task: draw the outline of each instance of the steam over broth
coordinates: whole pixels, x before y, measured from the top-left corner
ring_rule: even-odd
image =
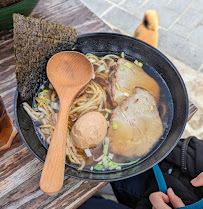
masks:
[[[90,170],[96,172],[106,172],[118,170],[135,163],[139,163],[156,150],[161,144],[163,140],[167,135],[172,122],[173,112],[173,102],[168,88],[165,82],[157,71],[146,63],[142,63],[128,56],[126,60],[115,55],[107,55],[99,58],[91,54],[86,54],[87,58],[92,62],[95,72],[92,79],[88,85],[78,96],[73,102],[70,112],[66,152],[68,164],[80,169]],[[26,104],[22,105],[34,121],[36,131],[44,146],[48,148],[57,118],[59,107],[59,102],[55,91],[48,81],[46,84],[41,87],[34,100],[32,109]],[[107,133],[103,140],[99,144],[89,147],[85,150],[75,146],[75,142],[71,138],[71,132],[79,118],[92,111],[100,112],[105,117],[107,124]],[[161,127],[159,132],[157,127]]]

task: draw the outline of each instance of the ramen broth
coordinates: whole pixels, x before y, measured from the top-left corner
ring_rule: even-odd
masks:
[[[160,139],[158,139],[151,149],[150,152],[142,156],[134,156],[133,158],[125,157],[121,155],[117,155],[113,153],[110,154],[112,159],[107,162],[117,162],[119,166],[115,167],[115,169],[111,169],[99,166],[96,166],[100,168],[95,170],[95,165],[102,165],[102,159],[96,161],[94,160],[98,158],[103,155],[103,150],[104,140],[96,147],[90,147],[89,149],[92,155],[91,157],[87,157],[84,151],[76,148],[78,153],[84,156],[85,160],[85,166],[83,169],[87,170],[103,172],[116,170],[118,167],[119,169],[132,164],[129,162],[135,162],[137,159],[137,164],[143,160],[159,147],[163,141],[163,139],[167,136],[170,126],[172,122],[173,110],[173,104],[171,95],[169,90],[165,82],[157,71],[153,68],[147,64],[143,63],[142,69],[148,74],[157,82],[160,88],[160,98],[159,102],[158,109],[161,119],[163,126],[163,134]],[[99,84],[106,93],[106,102],[105,107],[110,110],[114,110],[116,108],[116,104],[112,103],[112,102],[107,90],[108,88],[108,79],[101,79],[100,77],[96,77],[92,79],[95,83]],[[108,115],[104,108],[101,112],[105,117],[107,121],[109,121],[112,113],[108,112]],[[69,131],[71,131],[71,128],[77,119],[75,117],[72,121],[69,117]],[[78,165],[73,165],[75,164],[71,163],[67,157],[67,160],[70,166],[78,167]],[[98,70],[99,66],[93,64],[95,72]],[[110,61],[108,59],[104,59],[105,63],[108,65]],[[133,62],[133,58],[127,57],[127,61],[128,60]],[[45,89],[49,89],[48,84],[46,84]],[[111,146],[107,148],[111,151]],[[118,59],[112,57],[115,61]],[[34,122],[35,126],[40,124],[35,123]],[[40,136],[39,132],[36,133]],[[106,74],[108,77],[108,71]]]
[[[171,95],[169,90],[165,82],[158,72],[153,68],[147,64],[142,63],[144,64],[143,65],[142,67],[145,72],[157,82],[160,88],[160,100],[158,108],[161,118],[164,130],[161,139],[164,139],[170,128],[171,122],[172,122],[171,118],[173,114],[173,104]],[[138,160],[141,161],[141,158],[143,158],[146,156],[142,156],[130,158],[119,155],[114,154],[113,159],[113,161],[121,163],[126,163]],[[96,159],[103,154],[103,147],[101,143],[99,146],[93,149],[91,149],[92,154],[94,157]],[[116,106],[112,104],[109,94],[107,92],[107,101],[108,109],[112,110],[116,108]],[[95,164],[95,161],[91,158],[86,158],[86,166],[89,170],[88,166],[92,166],[92,164]],[[101,84],[101,79],[97,78],[93,80],[102,86],[102,88],[107,89],[108,85],[108,81],[104,86],[102,82]],[[157,146],[159,141],[161,142],[161,140],[157,140],[157,143],[152,146],[151,152]],[[109,121],[110,117],[111,119],[111,114],[109,114],[107,120]],[[133,61],[133,60],[129,58],[127,60],[134,62]],[[94,69],[98,69],[97,65]],[[145,154],[149,156],[150,153]],[[144,143],[143,146],[145,146]]]

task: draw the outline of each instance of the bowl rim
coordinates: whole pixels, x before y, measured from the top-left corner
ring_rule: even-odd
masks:
[[[117,178],[109,179],[93,179],[80,177],[65,173],[65,175],[67,175],[74,178],[79,179],[91,181],[107,181],[107,182],[111,181],[115,181],[124,179],[135,176],[144,172],[145,172],[153,167],[163,160],[174,148],[177,144],[185,128],[187,121],[189,109],[189,103],[187,91],[186,87],[182,78],[180,74],[172,62],[161,52],[159,50],[144,42],[135,38],[125,35],[114,33],[110,33],[98,32],[96,33],[87,33],[78,35],[78,38],[81,38],[89,36],[98,35],[107,35],[123,37],[133,40],[135,39],[142,44],[146,45],[151,48],[162,57],[166,60],[166,61],[173,69],[177,75],[180,81],[185,97],[185,101],[186,109],[184,123],[182,124],[182,128],[178,135],[176,140],[175,142],[165,154],[158,160],[156,158],[156,162],[153,163],[149,166],[141,171],[140,171],[135,174],[129,175],[127,178],[126,176]],[[18,89],[16,89],[14,101],[14,108],[15,108],[14,112],[16,124],[17,127],[20,135],[23,141],[31,152],[37,158],[43,163],[45,161],[38,156],[36,154],[30,147],[27,143],[20,129],[17,116],[17,103],[18,93]],[[171,128],[168,132],[170,133]],[[86,172],[88,171],[84,171],[82,172]]]

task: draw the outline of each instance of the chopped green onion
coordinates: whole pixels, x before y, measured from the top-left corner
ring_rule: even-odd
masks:
[[[105,168],[108,168],[108,160],[106,155],[104,155],[102,159],[103,164]]]
[[[130,96],[129,93],[124,93],[123,92],[124,96],[129,97]]]
[[[88,149],[86,149],[84,150],[87,156],[87,157],[91,157],[92,155],[91,151]]]
[[[34,106],[34,108],[37,108],[38,106],[37,102]]]
[[[117,82],[116,85],[116,86],[119,92],[120,91],[121,93],[121,90]]]
[[[154,108],[151,104],[150,110],[153,111]]]
[[[97,162],[101,160],[103,156],[103,153],[101,156],[96,159],[93,158],[93,160]]]
[[[103,65],[101,65],[97,70],[98,73],[105,70],[105,66]]]
[[[122,67],[120,67],[120,71],[124,71],[124,68]]]
[[[136,61],[135,59],[134,64],[138,65],[138,63],[139,63],[137,59]]]
[[[49,105],[51,102],[50,98],[49,100],[48,98],[45,102],[46,105]]]
[[[140,159],[140,158],[135,161],[127,163],[118,163],[114,162],[108,157],[104,154],[102,157],[102,161],[99,162],[95,167],[96,170],[104,170],[108,168],[110,170],[116,169],[117,170],[121,170],[121,166],[124,165],[130,165],[135,163],[139,161]],[[111,155],[113,155],[112,153]]]
[[[129,62],[125,62],[125,64],[124,64],[126,67],[130,69],[132,66],[133,65]]]
[[[117,128],[117,123],[114,122],[113,125],[113,130],[116,130]]]
[[[90,169],[91,172],[93,170],[93,166],[91,166]]]
[[[47,90],[43,90],[43,93],[47,93],[49,91]]]
[[[109,170],[112,170],[118,167],[118,165],[114,164],[110,166],[109,165]]]
[[[105,143],[109,143],[109,137],[105,137],[104,139]]]
[[[138,66],[139,65],[141,68],[143,65],[143,63],[139,62]]]
[[[109,153],[108,156],[109,159],[112,160],[114,155],[115,154]]]
[[[42,91],[45,87],[43,84],[41,87]]]
[[[109,128],[109,121],[107,121],[107,125]]]
[[[109,114],[110,113],[106,113],[105,116],[106,120],[108,118]]]
[[[49,83],[49,89],[53,89],[53,87],[51,83]]]
[[[142,63],[137,60],[134,61],[134,62],[137,66],[142,67],[143,65],[143,63]]]
[[[107,164],[110,166],[114,165],[113,161],[111,161]]]
[[[135,163],[139,161],[140,159],[140,158],[136,160],[128,163],[117,163],[113,162],[116,164],[121,166],[124,165],[130,165]]]
[[[107,137],[105,137],[103,143],[104,141],[103,148],[103,153],[106,155],[108,151],[109,145],[109,138]],[[106,157],[106,156],[105,155],[105,157]],[[102,157],[102,159],[103,159],[103,158]]]
[[[94,169],[99,171],[103,169],[103,165],[99,165],[97,164],[94,168]]]
[[[46,99],[45,94],[44,96],[44,92],[40,92],[38,95],[38,98],[41,99]]]
[[[109,113],[112,113],[112,110],[105,108],[105,111]]]

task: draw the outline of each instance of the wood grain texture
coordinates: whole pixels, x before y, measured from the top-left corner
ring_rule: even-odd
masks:
[[[42,209],[47,208],[76,208],[106,184],[102,182],[100,183],[83,181],[72,178],[65,177],[63,189],[58,194],[51,197],[42,193],[39,186],[39,182],[42,168],[42,163],[33,156],[23,143],[18,134],[14,140],[12,145],[8,150],[0,151],[0,208],[15,208],[31,209],[38,208]],[[42,18],[74,27],[77,29],[79,34],[94,32],[113,32],[110,28],[96,16],[79,1],[75,0],[41,0],[38,5],[33,11],[31,15],[35,17]],[[15,66],[13,44],[13,31],[0,31],[0,94],[3,98],[6,108],[9,113],[10,117],[14,120],[13,104],[16,85],[14,70]],[[189,109],[190,113],[189,115],[196,111],[196,108],[192,103]]]
[[[93,66],[89,60],[82,54],[78,52],[68,51],[64,51],[56,54],[52,56],[48,62],[47,67],[47,75],[49,80],[53,86],[56,91],[60,101],[60,108],[58,117],[57,121],[48,151],[44,165],[40,181],[40,187],[42,191],[46,194],[50,195],[54,195],[60,191],[63,185],[65,166],[66,144],[67,134],[68,120],[70,108],[72,103],[74,99],[83,88],[88,84],[92,77],[93,73]]]

